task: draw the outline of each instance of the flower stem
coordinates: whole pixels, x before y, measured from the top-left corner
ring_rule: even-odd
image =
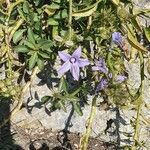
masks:
[[[138,100],[139,98],[137,106],[136,122],[135,126],[134,137],[133,135],[134,142],[132,146],[132,150],[136,150],[137,149],[136,145],[140,145],[141,146],[140,142],[139,141],[139,135],[140,121],[140,117],[141,109],[143,102],[143,98],[144,84],[144,63],[143,56],[141,52],[139,52],[140,60],[140,69],[141,79],[140,94],[140,98],[139,96]]]
[[[71,40],[72,34],[72,0],[69,0],[69,40]]]
[[[79,150],[87,150],[88,145],[88,141],[91,133],[92,128],[92,124],[96,113],[96,101],[97,97],[96,95],[93,99],[92,104],[90,115],[87,121],[87,125],[86,129],[85,134],[84,133],[80,140],[80,146]]]

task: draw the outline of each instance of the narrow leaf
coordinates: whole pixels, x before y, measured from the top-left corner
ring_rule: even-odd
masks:
[[[44,60],[42,59],[38,59],[37,62],[38,68],[41,70],[43,70],[44,66]]]
[[[145,27],[144,29],[145,35],[148,41],[150,42],[150,27]]]
[[[112,0],[112,1],[115,5],[119,5],[120,1],[121,0]]]
[[[18,52],[26,53],[30,51],[29,48],[28,48],[24,45],[19,45],[15,47],[14,46],[14,50]]]
[[[73,105],[76,112],[81,116],[83,115],[83,113],[81,109],[81,107],[78,102],[73,102]]]
[[[27,14],[29,14],[29,4],[26,0],[23,5],[23,11]]]
[[[96,10],[97,8],[98,3],[102,1],[100,0],[98,1],[94,4],[93,4],[87,8],[80,10],[76,12],[73,12],[72,16],[77,17],[84,17],[92,15]]]
[[[137,40],[137,38],[136,40],[128,29],[128,41],[131,45],[132,46],[138,50],[145,52],[147,52],[147,49],[142,46]]]
[[[68,85],[64,77],[62,77],[59,84],[59,88],[58,88],[60,92],[65,91],[67,94],[68,92]]]
[[[28,40],[35,45],[35,39],[34,34],[31,28],[28,28],[28,33],[27,37],[28,35]]]
[[[37,61],[38,56],[37,53],[38,52],[34,52],[32,56],[30,57],[29,62],[29,70],[33,70],[32,69],[35,65]]]
[[[40,51],[37,53],[41,56],[43,57],[41,58],[45,58],[49,59],[50,57],[50,55],[44,52]]]
[[[32,43],[26,40],[22,41],[25,43],[23,44],[32,49],[35,49],[35,45]]]
[[[51,48],[50,47],[54,44],[51,42],[53,41],[42,39],[38,41],[38,47],[42,49],[42,50],[46,50]],[[47,50],[49,51],[51,50]]]
[[[48,25],[58,25],[59,24],[58,21],[54,20],[56,19],[50,18],[49,18],[47,22]]]
[[[23,33],[27,30],[25,29],[21,30],[19,30],[15,32],[13,37],[13,41],[15,44],[22,39]]]

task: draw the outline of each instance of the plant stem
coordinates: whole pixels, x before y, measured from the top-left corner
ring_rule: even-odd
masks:
[[[87,125],[86,129],[85,134],[84,133],[80,140],[80,146],[79,150],[87,150],[88,145],[88,141],[91,133],[92,128],[92,124],[96,113],[96,102],[97,96],[95,96],[92,101],[92,105],[90,115],[87,121]]]
[[[71,40],[72,34],[72,0],[69,0],[69,40]]]
[[[92,24],[92,16],[89,16],[88,19],[87,30],[89,30]]]
[[[144,85],[144,61],[143,56],[141,52],[139,52],[140,60],[140,67],[141,81],[140,91],[140,95],[137,107],[136,121],[135,128],[134,137],[133,135],[134,142],[132,146],[132,150],[136,150],[137,149],[136,145],[141,145],[139,141],[139,134],[140,122],[140,118],[141,108],[143,103],[143,99]]]

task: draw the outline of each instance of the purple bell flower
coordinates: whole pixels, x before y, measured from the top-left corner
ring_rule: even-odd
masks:
[[[96,92],[97,92],[106,88],[107,86],[108,88],[108,80],[104,78],[103,77],[99,83],[96,88]]]
[[[123,40],[122,36],[120,32],[114,32],[112,35],[112,41],[117,45],[121,47],[123,46]]]
[[[127,77],[123,75],[118,75],[116,78],[116,82],[119,83],[121,83],[127,79]]]
[[[96,65],[92,67],[92,70],[97,71],[101,71],[103,73],[107,74],[108,72],[108,68],[106,66],[105,62],[103,58],[99,58],[99,61],[95,61],[95,63]]]
[[[59,57],[65,62],[58,71],[58,74],[64,75],[63,74],[70,70],[71,73],[75,80],[79,80],[79,72],[80,72],[79,68],[82,67],[89,65],[89,63],[88,59],[84,59],[80,58],[81,56],[81,46],[79,46],[74,52],[72,55],[66,53],[62,51],[63,52],[58,52]]]

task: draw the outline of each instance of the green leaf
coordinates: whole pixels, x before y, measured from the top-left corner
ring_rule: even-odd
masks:
[[[39,58],[37,61],[38,68],[41,70],[43,70],[44,66],[44,60]]]
[[[32,43],[26,40],[23,41],[24,45],[25,45],[30,48],[32,49],[36,49],[35,45]]]
[[[132,46],[138,50],[142,51],[143,52],[147,52],[148,50],[141,45],[137,40],[138,39],[135,39],[130,31],[128,29],[128,36],[127,34],[128,38],[128,41],[131,45]]]
[[[60,9],[60,5],[57,3],[53,2],[53,3],[49,5],[49,8],[54,9]]]
[[[53,46],[53,44],[51,40],[41,39],[39,40],[38,41],[38,47],[42,49],[42,50],[46,50],[51,51],[48,49],[51,49],[49,48]]]
[[[49,8],[49,6],[45,6],[47,7],[43,7],[45,8],[44,11],[46,13],[50,16],[54,15],[56,11],[56,10]]]
[[[81,116],[83,115],[83,113],[81,109],[81,107],[78,102],[73,102],[73,105],[76,112]]]
[[[38,57],[37,52],[34,52],[31,56],[29,60],[29,70],[33,70],[32,69],[35,65],[37,61]]]
[[[60,101],[57,103],[61,106],[59,107],[62,108],[64,112],[67,112],[65,105],[66,104],[62,101]]]
[[[25,14],[22,10],[21,7],[17,7],[19,8],[17,9],[19,14],[22,19],[26,20],[26,18]]]
[[[93,4],[90,6],[84,9],[80,10],[76,12],[73,12],[72,16],[77,17],[84,17],[92,15],[96,10],[97,8],[98,3],[102,1],[103,0],[100,0],[98,1],[94,4]]]
[[[142,30],[141,26],[140,26],[138,21],[136,17],[132,17],[131,20],[131,21],[133,25],[138,31],[142,32]]]
[[[50,57],[50,55],[44,52],[40,51],[38,53],[41,57],[42,55],[42,59],[43,58],[49,59]]]
[[[29,14],[29,4],[26,0],[23,4],[23,11],[27,14]]]
[[[29,26],[28,31],[27,35],[28,34],[27,36],[29,41],[35,45],[35,39],[34,34],[31,28]]]
[[[65,91],[67,94],[68,92],[68,85],[64,77],[63,76],[60,80],[59,87],[58,89],[60,92]]]
[[[81,86],[80,88],[78,88],[71,93],[71,96],[75,96],[77,94],[82,90]]]
[[[148,41],[150,42],[150,27],[145,27],[144,29],[145,35]]]
[[[55,16],[54,14],[54,18],[57,19],[63,19],[68,17],[68,13],[66,9],[59,11]]]
[[[13,41],[15,44],[22,39],[23,33],[27,30],[25,29],[21,29],[23,30],[19,30],[14,33],[13,37]]]
[[[41,99],[42,104],[44,104],[50,100],[51,99],[53,98],[50,96],[43,96]]]
[[[14,46],[14,50],[18,52],[26,53],[30,51],[29,48],[28,48],[24,45],[19,45],[15,47]]]
[[[54,20],[56,19],[50,18],[47,20],[47,24],[50,25],[58,25],[59,24],[58,21]]]
[[[131,19],[131,17],[134,17],[130,14],[129,13],[125,8],[121,8],[121,10],[118,6],[118,14],[119,18],[123,21],[127,21]]]

